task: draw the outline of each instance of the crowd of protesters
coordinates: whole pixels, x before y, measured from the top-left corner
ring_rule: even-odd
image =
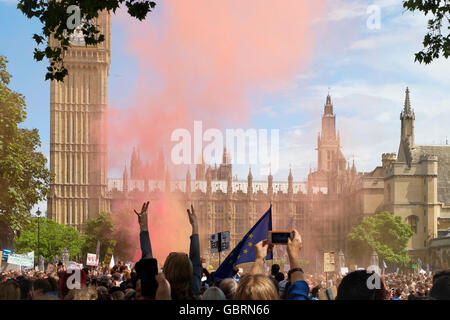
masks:
[[[269,274],[264,273],[265,259],[269,246],[266,240],[254,245],[255,259],[248,273],[242,274],[236,267],[229,278],[214,282],[214,276],[201,264],[197,219],[193,207],[187,211],[192,230],[189,253],[172,253],[166,258],[162,270],[158,270],[157,260],[152,257],[151,244],[148,229],[148,202],[143,205],[140,213],[136,212],[140,228],[140,240],[143,258],[133,266],[127,265],[122,262],[112,268],[79,269],[59,263],[45,272],[31,271],[12,271],[2,272],[0,276],[0,300],[280,300],[322,300],[326,299],[347,300],[450,300],[450,269],[433,274],[401,274],[393,273],[380,275],[364,270],[353,271],[345,276],[334,275],[329,278],[322,274],[305,276],[299,264],[302,244],[300,235],[294,230],[292,239],[289,239],[286,250],[291,268],[287,273],[280,272],[280,266],[273,264]],[[78,272],[78,278],[72,276]]]

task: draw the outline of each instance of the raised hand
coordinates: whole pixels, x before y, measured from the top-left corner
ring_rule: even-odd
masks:
[[[288,239],[287,252],[289,257],[292,258],[298,259],[299,255],[299,252],[302,247],[302,240],[300,235],[297,230],[293,230],[293,237]]]
[[[147,201],[146,203],[145,201],[139,214],[135,209],[134,211],[135,213],[138,217],[138,222],[140,226],[141,231],[148,231],[148,210],[149,202]]]
[[[198,234],[198,220],[194,210],[193,205],[191,205],[191,210],[187,209],[188,217],[189,217],[189,221],[192,227],[192,234]]]

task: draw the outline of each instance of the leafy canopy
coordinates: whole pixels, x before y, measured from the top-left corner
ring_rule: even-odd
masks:
[[[12,91],[8,86],[10,82],[11,76],[6,70],[7,61],[5,57],[0,56],[0,191],[0,222],[13,230],[19,230],[28,224],[31,218],[30,212],[33,206],[46,198],[49,188],[51,173],[46,167],[47,160],[43,154],[37,150],[41,145],[39,134],[37,129],[32,130],[20,128],[19,125],[26,119],[25,102],[23,95]]]
[[[428,64],[442,55],[447,59],[450,55],[450,1],[446,0],[405,0],[403,3],[403,7],[411,12],[420,11],[424,13],[425,15],[432,14],[432,18],[428,20],[428,31],[424,38],[423,45],[423,50],[415,54],[415,60],[416,62]]]
[[[19,253],[26,253],[34,250],[35,256],[35,261],[38,261],[38,219],[40,219],[39,226],[40,224],[40,242],[40,253],[46,261],[53,261],[55,255],[61,256],[64,247],[66,247],[71,257],[75,257],[81,254],[82,245],[84,241],[84,236],[73,227],[60,224],[50,219],[34,217],[27,227],[21,232],[20,237],[16,236],[15,239],[15,250]]]
[[[402,222],[401,217],[392,215],[391,213],[385,211],[372,216],[365,217],[361,223],[352,229],[348,236],[348,239],[351,250],[351,254],[356,258],[364,258],[371,255],[373,251],[376,251],[381,262],[383,260],[387,263],[394,263],[400,266],[407,266],[409,259],[406,247],[408,242],[413,235],[413,232],[410,225]]]
[[[57,0],[20,0],[17,7],[28,19],[38,18],[43,25],[41,34],[34,34],[33,37],[37,45],[34,51],[34,59],[41,62],[45,56],[51,61],[45,79],[63,81],[64,77],[68,74],[68,70],[64,66],[63,60],[64,52],[70,47],[69,38],[78,26],[72,29],[68,28],[68,21],[71,21],[73,12],[69,7],[73,5],[79,7],[80,21],[92,21],[99,16],[99,12],[106,10],[115,13],[121,4],[125,4],[129,15],[136,18],[141,21],[145,19],[147,15],[156,5],[154,1],[138,0]],[[105,37],[100,32],[95,24],[91,23],[85,23],[82,27],[85,43],[87,45],[94,46],[104,41]],[[41,44],[45,45],[45,49],[38,49]],[[50,38],[53,38],[55,45],[50,42]]]

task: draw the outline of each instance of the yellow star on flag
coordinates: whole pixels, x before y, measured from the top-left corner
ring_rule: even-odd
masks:
[[[248,254],[248,250],[246,248],[243,252],[246,254],[247,252]]]
[[[253,238],[253,234],[250,234],[249,237],[250,239]]]
[[[254,244],[252,242],[248,242],[248,246],[250,247]]]

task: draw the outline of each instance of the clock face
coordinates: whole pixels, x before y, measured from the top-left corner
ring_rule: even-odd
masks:
[[[85,43],[83,31],[83,24],[80,24],[73,32],[73,33],[69,35],[69,40],[72,44],[79,45],[84,45]]]

